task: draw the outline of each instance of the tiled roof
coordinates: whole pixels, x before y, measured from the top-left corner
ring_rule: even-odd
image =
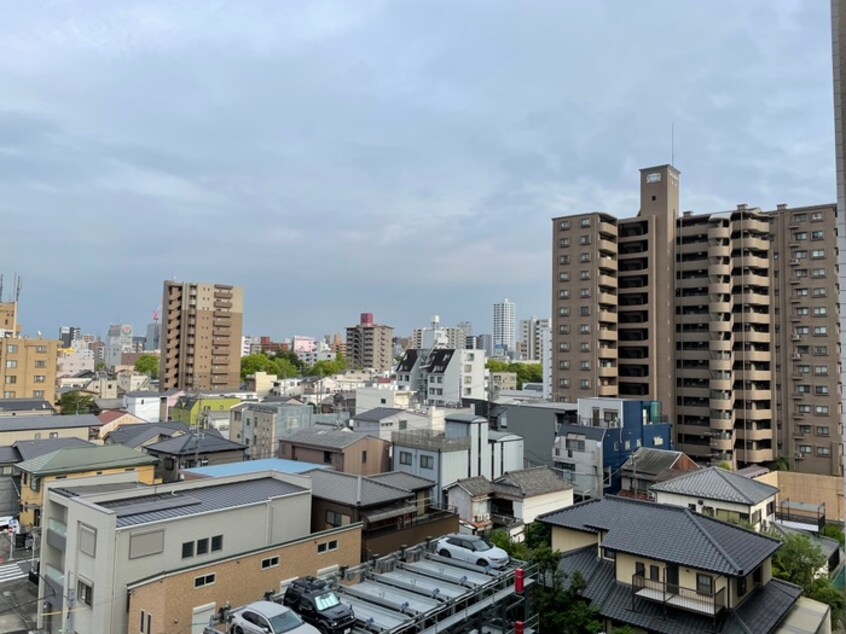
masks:
[[[25,411],[41,411],[50,412],[55,411],[47,400],[39,398],[32,398],[30,399],[0,399],[0,412]]]
[[[598,441],[602,441],[609,430],[605,428],[596,427],[592,427],[584,425],[572,424],[561,424],[558,428],[558,436],[563,437],[569,435],[580,435],[587,439]]]
[[[193,431],[186,434],[178,435],[156,443],[146,446],[145,450],[153,454],[184,455],[197,453],[205,454],[229,451],[246,450],[246,445],[225,439],[219,434],[207,432],[200,437]]]
[[[663,492],[750,505],[756,505],[777,494],[777,488],[747,477],[714,466],[692,472],[652,486],[653,491]]]
[[[448,489],[454,486],[458,486],[463,489],[473,497],[478,497],[492,494],[494,489],[493,484],[484,476],[474,476],[474,477],[460,479],[453,483],[444,488]]]
[[[422,477],[399,471],[393,471],[369,476],[370,479],[384,484],[411,491],[423,490],[433,487],[436,483],[433,481]]]
[[[67,447],[27,460],[16,465],[19,470],[38,475],[69,473],[102,469],[140,466],[156,464],[157,458],[121,445],[108,445],[85,447]]]
[[[20,461],[25,461],[65,447],[91,447],[95,446],[94,444],[76,437],[71,437],[67,438],[59,438],[31,440],[21,440],[14,443],[13,446],[20,456]]]
[[[732,525],[697,514],[685,508],[612,496],[601,499],[592,500],[539,516],[538,520],[547,524],[588,532],[605,532],[602,545],[610,549],[719,573],[736,576],[748,574],[779,547],[780,541]]]
[[[108,433],[107,438],[111,443],[120,444],[132,447],[138,447],[146,441],[159,435],[168,436],[190,432],[190,427],[183,422],[173,422],[151,423],[132,424],[124,425]]]
[[[102,424],[94,414],[81,414],[77,415],[65,415],[55,416],[49,415],[4,417],[0,417],[0,432],[39,430],[51,430],[73,428],[92,427],[99,428]]]
[[[379,422],[385,419],[401,414],[406,413],[406,410],[399,408],[388,408],[378,407],[353,416],[353,420],[371,422]]]
[[[635,469],[640,474],[656,476],[663,471],[671,469],[682,455],[682,452],[670,450],[640,447],[626,460],[621,469],[625,471],[631,471]]]
[[[343,449],[365,438],[373,438],[367,434],[349,431],[316,429],[310,428],[301,428],[283,436],[280,440],[283,442],[335,449]]]
[[[129,414],[125,411],[114,409],[108,409],[100,412],[97,416],[101,423],[106,424],[118,419]]]
[[[0,446],[0,464],[11,464],[16,463],[20,461],[19,453],[15,449],[12,445],[8,445],[6,446]]]
[[[408,498],[412,495],[412,491],[382,483],[366,477],[334,471],[324,470],[315,470],[304,473],[312,478],[312,493],[314,497],[330,500],[353,506],[359,506],[363,507],[393,503]]]
[[[566,490],[573,489],[573,485],[560,477],[548,467],[544,466],[507,472],[495,481],[495,485],[504,484],[516,487],[524,497],[529,497]]]

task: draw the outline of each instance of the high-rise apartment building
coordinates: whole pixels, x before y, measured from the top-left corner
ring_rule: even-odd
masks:
[[[131,324],[113,324],[109,326],[106,342],[105,355],[105,362],[108,367],[114,367],[120,365],[123,353],[130,353],[135,351],[135,347],[133,343],[133,328]]]
[[[4,399],[25,398],[43,398],[51,404],[55,402],[55,392],[59,341],[40,338],[33,339],[17,337],[0,339],[0,383],[2,387]]]
[[[549,328],[549,319],[543,319],[533,316],[528,319],[519,320],[518,338],[517,347],[524,360],[540,361],[542,357],[543,342],[542,335],[543,328]]]
[[[415,328],[412,334],[411,341],[411,347],[415,349],[429,349],[434,347],[456,349],[467,349],[467,337],[464,329],[458,326],[454,327],[445,326],[441,326],[439,315],[434,315],[430,326],[422,328]]]
[[[378,371],[391,371],[393,363],[393,347],[392,343],[393,327],[374,323],[373,313],[362,313],[360,317],[360,323],[346,328],[346,355],[350,368],[373,368]]]
[[[509,351],[514,351],[516,346],[516,303],[510,302],[507,298],[502,301],[493,305],[493,350],[495,355],[504,355]]]
[[[144,348],[145,351],[153,351],[161,349],[161,324],[157,321],[147,324]]]
[[[768,462],[783,456],[795,470],[823,473],[840,473],[839,388],[837,377],[839,354],[834,206],[795,209],[780,208],[767,212],[741,205],[733,211],[710,214],[678,213],[678,172],[668,165],[641,170],[641,210],[637,217],[618,219],[601,212],[553,219],[553,343],[552,386],[554,399],[575,402],[580,395],[641,397],[659,400],[670,421],[675,424],[676,447],[697,459],[736,464]]]
[[[78,341],[81,337],[81,328],[77,326],[60,326],[59,337],[63,348],[70,348],[74,346],[74,342]]]
[[[166,280],[164,287],[159,381],[161,390],[175,388],[195,390],[237,389],[240,385],[241,338],[243,317],[243,294],[241,288],[229,285],[204,283],[182,283]]]
[[[19,330],[17,323],[17,301],[0,302],[0,337],[13,337],[17,335]]]

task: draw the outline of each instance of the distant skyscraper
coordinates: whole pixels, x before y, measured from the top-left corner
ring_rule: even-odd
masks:
[[[60,334],[61,346],[64,348],[71,348],[76,340],[80,339],[81,335],[81,328],[77,326],[62,326],[60,329]]]
[[[493,304],[493,349],[494,355],[499,355],[515,349],[516,337],[516,303],[510,302],[506,298],[502,302]]]
[[[123,352],[134,352],[133,337],[133,328],[131,324],[112,324],[109,327],[106,343],[105,362],[107,366],[112,367],[120,365]]]
[[[145,343],[145,351],[151,351],[160,350],[161,346],[160,347],[161,324],[158,322],[154,322],[147,325]]]
[[[540,361],[542,357],[542,330],[549,327],[549,319],[541,319],[533,316],[528,319],[520,320],[519,325],[519,331],[518,348],[524,360],[529,360]]]
[[[393,348],[392,344],[393,330],[390,326],[375,324],[372,313],[362,313],[358,325],[347,327],[346,336],[346,355],[351,368],[373,368],[379,371],[390,371],[393,364]]]
[[[214,390],[237,389],[240,385],[241,338],[243,315],[243,293],[240,287],[219,284],[166,281],[164,285],[160,365],[160,387],[163,391],[174,387],[189,390]]]

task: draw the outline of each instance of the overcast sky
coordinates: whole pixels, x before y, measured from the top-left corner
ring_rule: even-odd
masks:
[[[104,334],[108,324],[128,320],[140,332],[161,300],[162,280],[216,281],[245,287],[245,332],[279,337],[337,332],[367,310],[403,335],[438,311],[446,324],[471,319],[475,332],[491,332],[491,305],[505,297],[517,303],[518,318],[550,313],[550,220],[555,215],[601,210],[624,216],[637,213],[638,169],[671,161],[671,125],[675,123],[675,164],[681,171],[682,208],[708,213],[744,203],[769,208],[835,201],[829,3],[763,0],[684,1],[355,1],[27,2],[0,0],[0,244],[0,262],[8,297],[13,273],[24,276],[21,315],[26,331],[54,336],[61,323]]]

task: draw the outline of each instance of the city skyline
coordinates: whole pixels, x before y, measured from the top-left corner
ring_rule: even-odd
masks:
[[[506,295],[520,305],[520,316],[549,314],[547,225],[555,215],[601,211],[628,218],[637,212],[635,168],[671,161],[685,174],[682,197],[695,212],[733,209],[738,202],[766,208],[832,203],[835,199],[829,7],[760,2],[743,3],[536,4],[530,12],[515,5],[379,5],[323,4],[282,12],[272,5],[230,6],[223,17],[212,8],[150,3],[136,7],[105,4],[45,11],[34,5],[12,5],[0,30],[0,88],[9,98],[0,110],[0,213],[39,228],[37,238],[6,231],[0,241],[9,275],[16,271],[24,278],[21,319],[30,334],[73,322],[104,334],[109,323],[148,324],[163,279],[220,280],[245,288],[245,333],[280,335],[336,332],[365,310],[404,334],[438,311],[448,324],[467,319],[486,332],[491,303]]]

